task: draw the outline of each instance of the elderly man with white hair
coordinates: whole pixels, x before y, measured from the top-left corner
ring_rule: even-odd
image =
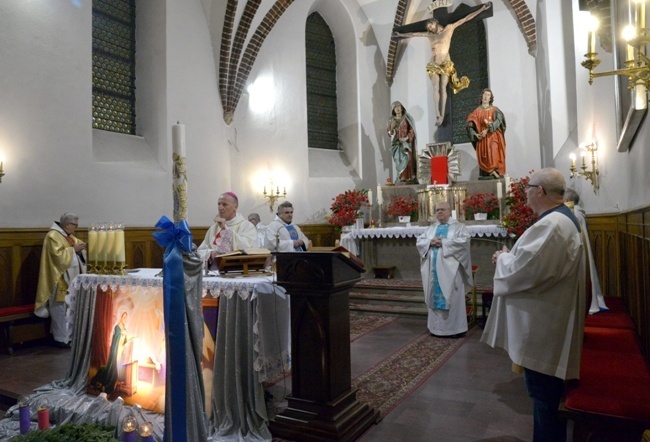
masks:
[[[56,346],[63,348],[70,348],[71,332],[67,327],[66,314],[67,307],[65,300],[70,283],[78,274],[86,272],[86,258],[85,254],[86,244],[74,236],[76,230],[78,226],[79,217],[72,213],[64,213],[60,218],[60,222],[54,222],[45,237],[43,245],[35,304],[34,314],[44,318],[51,317],[51,332]]]

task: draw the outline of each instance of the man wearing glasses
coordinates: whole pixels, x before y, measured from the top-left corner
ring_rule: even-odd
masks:
[[[517,241],[510,252],[506,247],[492,255],[496,266],[494,281],[494,299],[481,341],[491,346],[505,348],[513,363],[523,367],[526,387],[534,405],[534,441],[566,441],[566,421],[558,419],[558,407],[564,392],[565,380],[579,378],[585,311],[585,262],[579,224],[573,213],[563,202],[565,179],[558,169],[546,168],[532,174],[526,190],[527,203],[540,218]]]
[[[470,244],[471,237],[465,225],[452,218],[449,202],[443,201],[436,204],[435,209],[436,223],[428,228],[424,233],[417,238],[416,245],[421,258],[421,271],[425,301],[428,308],[428,319],[427,324],[430,334],[437,337],[456,338],[464,336],[468,329],[465,299],[465,294],[471,289],[472,283]]]
[[[65,298],[70,283],[78,274],[86,272],[86,259],[85,252],[86,244],[74,236],[79,220],[78,216],[72,213],[64,213],[60,218],[60,222],[54,222],[44,240],[41,259],[35,306],[35,315],[45,318],[51,317],[51,332],[56,346],[63,348],[70,348],[71,332],[67,327]]]

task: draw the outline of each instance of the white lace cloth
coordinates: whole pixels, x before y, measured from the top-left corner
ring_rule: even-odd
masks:
[[[202,285],[203,298],[207,296],[209,290],[211,297],[224,297],[230,300],[235,294],[242,300],[251,302],[256,299],[253,328],[255,357],[254,368],[259,374],[260,381],[265,381],[281,372],[290,370],[290,320],[289,299],[284,289],[273,283],[273,276],[230,278],[204,275]],[[143,268],[124,276],[112,275],[81,274],[72,281],[66,300],[69,306],[66,317],[69,328],[73,327],[78,296],[86,296],[95,292],[98,287],[105,291],[110,287],[113,291],[128,291],[137,296],[152,295],[163,290],[163,280],[160,269],[147,269]],[[185,284],[193,284],[192,280],[187,279]]]
[[[360,229],[354,229],[347,233],[341,234],[341,245],[355,255],[359,255],[360,248],[359,243],[359,239],[386,238],[415,238],[424,233],[429,226],[399,226],[395,227]],[[492,224],[483,224],[479,225],[466,225],[469,232],[472,237],[506,237],[508,234],[506,228]]]
[[[394,227],[367,229],[353,229],[347,234],[351,239],[370,238],[401,238],[416,237],[425,232],[428,226],[417,226],[403,227]],[[484,237],[488,236],[499,237],[507,237],[507,229],[496,225],[466,225],[472,237]]]

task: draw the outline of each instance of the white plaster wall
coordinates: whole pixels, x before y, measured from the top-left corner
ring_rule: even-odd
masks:
[[[151,114],[138,130],[145,137],[126,137],[112,134],[94,141],[91,126],[91,1],[65,2],[11,0],[0,3],[0,113],[0,154],[4,159],[6,175],[0,185],[0,227],[47,226],[66,210],[80,214],[82,225],[97,221],[123,221],[128,226],[152,226],[162,214],[172,216],[171,175],[171,124],[179,120],[187,124],[187,148],[190,185],[188,222],[200,225],[209,225],[216,207],[216,192],[227,187],[229,180],[227,150],[223,149],[223,136],[211,47],[204,16],[198,1],[143,2],[144,8],[156,6],[149,10],[159,40],[150,58],[142,60],[149,82],[139,85],[139,91],[157,104],[145,111]],[[94,144],[105,143],[108,150],[101,155]]]
[[[392,89],[385,82],[385,55],[397,0],[304,0],[294,2],[264,43],[250,77],[272,74],[277,98],[273,108],[261,116],[252,114],[247,93],[242,96],[232,127],[223,124],[215,64],[223,15],[222,0],[175,0],[142,2],[149,11],[144,50],[138,55],[144,74],[138,80],[141,113],[138,120],[140,137],[99,136],[91,131],[91,1],[65,2],[8,0],[0,3],[0,150],[6,173],[0,186],[0,227],[44,227],[66,210],[76,211],[86,225],[94,221],[123,221],[129,226],[152,226],[163,213],[171,217],[171,125],[178,120],[186,124],[190,225],[210,225],[219,193],[232,189],[240,195],[242,212],[259,211],[265,223],[272,217],[259,191],[263,183],[253,181],[262,173],[277,173],[286,179],[288,196],[296,207],[296,222],[321,221],[335,195],[349,188],[372,188],[393,174],[385,127],[392,100],[402,100],[415,119],[420,145],[433,140],[434,126],[429,122],[431,86],[423,70],[430,53],[426,39],[412,39],[404,46]],[[563,145],[553,159],[556,166],[568,173],[568,156],[585,137],[598,138],[601,187],[598,197],[584,180],[573,181],[589,213],[608,213],[645,206],[650,203],[649,159],[650,123],[645,121],[630,152],[617,153],[613,78],[599,78],[589,87],[585,70],[576,63],[572,82],[560,89],[576,94],[576,115],[566,114],[567,119],[575,118],[574,128],[566,127]],[[540,167],[540,140],[535,59],[529,54],[513,13],[503,2],[494,2],[494,16],[487,20],[490,84],[507,119],[507,169],[516,178]],[[343,64],[339,77],[346,86],[340,91],[353,105],[343,113],[348,163],[340,159],[322,163],[325,170],[310,175],[307,142],[304,82],[304,20],[315,7],[336,20],[336,37],[343,40],[346,56],[355,60]],[[586,49],[576,0],[573,4],[575,59],[580,60]],[[475,156],[470,144],[461,144],[464,180],[476,172]],[[426,2],[419,2],[408,21],[422,20]],[[611,57],[603,53],[600,69],[611,69]],[[263,1],[258,21],[273,2]]]

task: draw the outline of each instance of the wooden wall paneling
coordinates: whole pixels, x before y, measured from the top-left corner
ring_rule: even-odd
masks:
[[[14,274],[12,264],[12,249],[8,246],[0,246],[0,308],[8,307],[14,305],[13,274]]]
[[[298,226],[311,242],[313,247],[334,247],[336,239],[338,239],[339,234],[334,225],[327,223],[329,224],[302,224]]]
[[[621,296],[620,285],[620,265],[621,261],[618,243],[618,235],[616,231],[604,232],[604,237],[600,252],[602,256],[597,262],[599,274],[604,276],[601,282],[603,289],[608,296]]]

